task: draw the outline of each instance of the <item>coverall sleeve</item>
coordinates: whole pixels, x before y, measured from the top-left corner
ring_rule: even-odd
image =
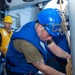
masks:
[[[36,62],[42,60],[43,60],[42,54],[41,54],[37,48],[28,42],[24,42],[21,44],[21,48],[28,63]]]
[[[16,49],[17,50],[23,54],[29,64],[30,63],[35,62],[43,60],[43,57],[41,53],[35,46],[30,43],[26,41],[21,39],[16,39],[18,40],[14,40],[14,45]]]

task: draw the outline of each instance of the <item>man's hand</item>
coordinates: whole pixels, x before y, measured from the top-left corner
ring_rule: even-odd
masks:
[[[67,54],[66,58],[70,60],[71,60],[71,55],[67,53],[65,54]]]

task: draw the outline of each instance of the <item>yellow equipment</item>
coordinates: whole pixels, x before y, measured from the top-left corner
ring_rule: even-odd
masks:
[[[5,22],[10,23],[11,23],[12,25],[13,21],[11,16],[5,16],[5,18],[3,20],[4,24]]]

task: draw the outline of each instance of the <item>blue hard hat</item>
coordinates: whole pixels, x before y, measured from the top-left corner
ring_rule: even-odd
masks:
[[[55,26],[54,29],[55,30],[61,27],[62,26],[58,24],[61,24],[62,20],[60,13],[61,12],[57,9],[48,8],[46,9],[45,9],[39,12],[37,16],[37,18],[39,22],[44,28],[48,33],[49,34],[53,36],[57,36],[61,33],[58,31],[53,32],[52,29],[54,25],[58,25],[59,26]]]

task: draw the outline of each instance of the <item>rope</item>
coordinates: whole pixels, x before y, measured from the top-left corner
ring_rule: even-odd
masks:
[[[68,33],[68,28],[67,30],[66,24],[65,15],[64,17],[65,9],[63,14],[62,9],[62,0],[60,0],[60,10],[62,17],[63,22],[62,23],[64,29],[63,29],[66,36],[66,37],[68,44],[68,45],[71,50],[70,41],[70,37]],[[72,60],[67,59],[66,71],[66,75],[72,75]]]
[[[65,17],[63,12],[62,11],[62,3],[61,2],[63,1],[60,0],[60,10],[62,17],[63,22],[62,23],[63,26],[61,26],[65,29],[63,29],[66,36],[66,38],[70,49],[70,37],[68,33],[68,29],[67,29]],[[65,10],[64,9],[64,11],[65,11]]]

